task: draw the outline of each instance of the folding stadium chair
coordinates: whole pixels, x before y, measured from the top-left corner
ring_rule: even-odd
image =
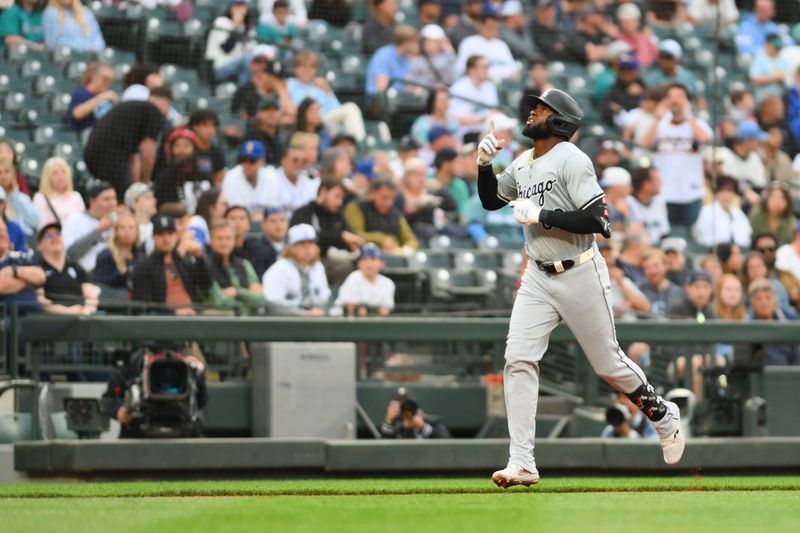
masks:
[[[448,269],[453,267],[452,257],[450,252],[446,250],[434,250],[428,249],[426,250],[420,250],[411,256],[409,260],[410,265],[415,267],[431,269],[432,268],[439,268]]]
[[[498,270],[501,266],[501,261],[500,254],[492,251],[462,250],[454,253],[454,263],[457,268],[477,268],[485,270]]]
[[[12,63],[20,63],[27,60],[36,59],[42,61],[46,61],[47,53],[43,51],[33,49],[25,44],[14,44],[10,45],[5,45],[5,51],[6,59]]]
[[[88,67],[88,62],[81,60],[71,60],[67,65],[65,70],[65,74],[67,79],[77,81],[81,79],[85,72]]]
[[[429,247],[435,250],[437,250],[471,249],[475,247],[473,239],[452,236],[448,235],[439,235],[434,237],[430,240]]]
[[[411,265],[408,257],[397,255],[388,255],[384,256],[385,267],[381,272],[395,283],[395,304],[397,312],[410,312],[419,311],[427,301],[424,291],[425,285],[425,275],[422,269]]]
[[[2,108],[6,111],[18,111],[24,108],[26,104],[27,99],[25,93],[17,91],[7,93],[3,99],[3,104]]]

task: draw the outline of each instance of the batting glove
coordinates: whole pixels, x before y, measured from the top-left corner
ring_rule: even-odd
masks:
[[[494,123],[490,119],[488,133],[481,141],[478,146],[478,155],[477,159],[478,165],[483,166],[489,165],[498,152],[498,151],[502,149],[505,142],[504,140],[498,140],[494,134]]]
[[[508,203],[513,209],[514,213],[514,217],[517,223],[527,225],[539,223],[539,217],[542,209],[534,204],[534,202],[529,199],[517,199]]]

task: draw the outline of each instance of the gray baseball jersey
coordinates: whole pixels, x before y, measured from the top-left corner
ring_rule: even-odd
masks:
[[[519,198],[532,200],[542,209],[565,211],[581,210],[604,195],[596,177],[591,159],[574,144],[562,141],[541,157],[531,158],[531,149],[523,153],[498,176],[498,197],[507,202]],[[542,261],[555,261],[575,257],[588,249],[594,241],[594,234],[577,234],[540,224],[524,225],[527,253],[532,259]]]

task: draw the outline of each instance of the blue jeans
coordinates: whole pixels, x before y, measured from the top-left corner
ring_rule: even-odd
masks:
[[[691,227],[696,221],[700,212],[702,204],[702,200],[696,200],[696,201],[684,204],[672,203],[667,203],[668,221],[669,219],[670,226],[682,226]]]
[[[225,81],[235,76],[237,79],[237,84],[240,85],[249,81],[250,77],[250,72],[249,67],[251,59],[250,54],[245,54],[239,58],[226,63],[219,67],[214,69],[214,77],[217,82]]]

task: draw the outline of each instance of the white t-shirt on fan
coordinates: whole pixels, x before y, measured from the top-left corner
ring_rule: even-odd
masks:
[[[702,199],[704,192],[704,173],[700,145],[696,140],[691,126],[688,121],[673,125],[671,113],[667,113],[661,120],[656,131],[653,160],[661,175],[663,182],[661,193],[667,203],[684,204],[690,203]],[[710,139],[712,133],[710,127],[703,120],[695,119],[701,128],[705,130]]]

